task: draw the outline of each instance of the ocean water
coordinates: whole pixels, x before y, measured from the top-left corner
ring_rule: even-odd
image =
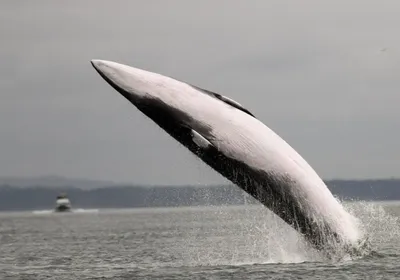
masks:
[[[53,213],[49,211],[27,212],[0,212],[0,279],[169,279],[368,279],[400,279],[400,202],[373,203],[353,202],[345,204],[346,208],[360,219],[369,236],[374,250],[373,254],[357,259],[348,259],[337,262],[324,261],[318,254],[306,245],[296,232],[263,207],[258,205],[246,206],[174,208],[79,211],[75,213]]]

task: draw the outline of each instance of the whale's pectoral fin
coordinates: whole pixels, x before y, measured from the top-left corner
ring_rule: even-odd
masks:
[[[201,148],[209,148],[213,146],[206,138],[196,131],[192,129],[191,128],[191,133],[193,142],[198,146]]]

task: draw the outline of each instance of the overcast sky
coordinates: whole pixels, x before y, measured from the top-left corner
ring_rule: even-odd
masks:
[[[104,1],[50,1],[1,1],[0,6],[0,176],[30,176],[51,175],[153,184],[216,183],[225,181],[149,120],[108,85],[94,70],[88,61],[94,58],[112,60],[177,78],[230,97],[241,103],[294,147],[316,170],[324,178],[400,177],[400,35],[400,1]]]

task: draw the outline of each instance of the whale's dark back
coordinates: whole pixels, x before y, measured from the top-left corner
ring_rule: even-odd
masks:
[[[187,148],[204,162],[220,174],[238,186],[276,214],[288,224],[301,233],[312,246],[319,250],[326,249],[328,242],[333,237],[336,242],[341,242],[333,228],[332,230],[324,221],[315,221],[305,212],[307,208],[300,205],[300,200],[294,196],[292,192],[284,192],[287,190],[292,189],[291,184],[296,183],[288,176],[283,176],[278,174],[274,174],[252,168],[240,161],[230,158],[219,152],[217,148],[212,145],[206,148],[202,148],[195,144],[192,139],[191,128],[187,126],[189,117],[183,112],[174,109],[167,106],[159,100],[153,99],[147,99],[139,104],[135,103],[135,106],[175,139]],[[208,133],[203,131],[202,135]]]

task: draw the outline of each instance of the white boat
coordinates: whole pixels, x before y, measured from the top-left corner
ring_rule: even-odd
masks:
[[[71,210],[71,205],[70,201],[67,196],[66,194],[62,194],[58,196],[57,197],[55,211],[56,212],[70,212]]]

